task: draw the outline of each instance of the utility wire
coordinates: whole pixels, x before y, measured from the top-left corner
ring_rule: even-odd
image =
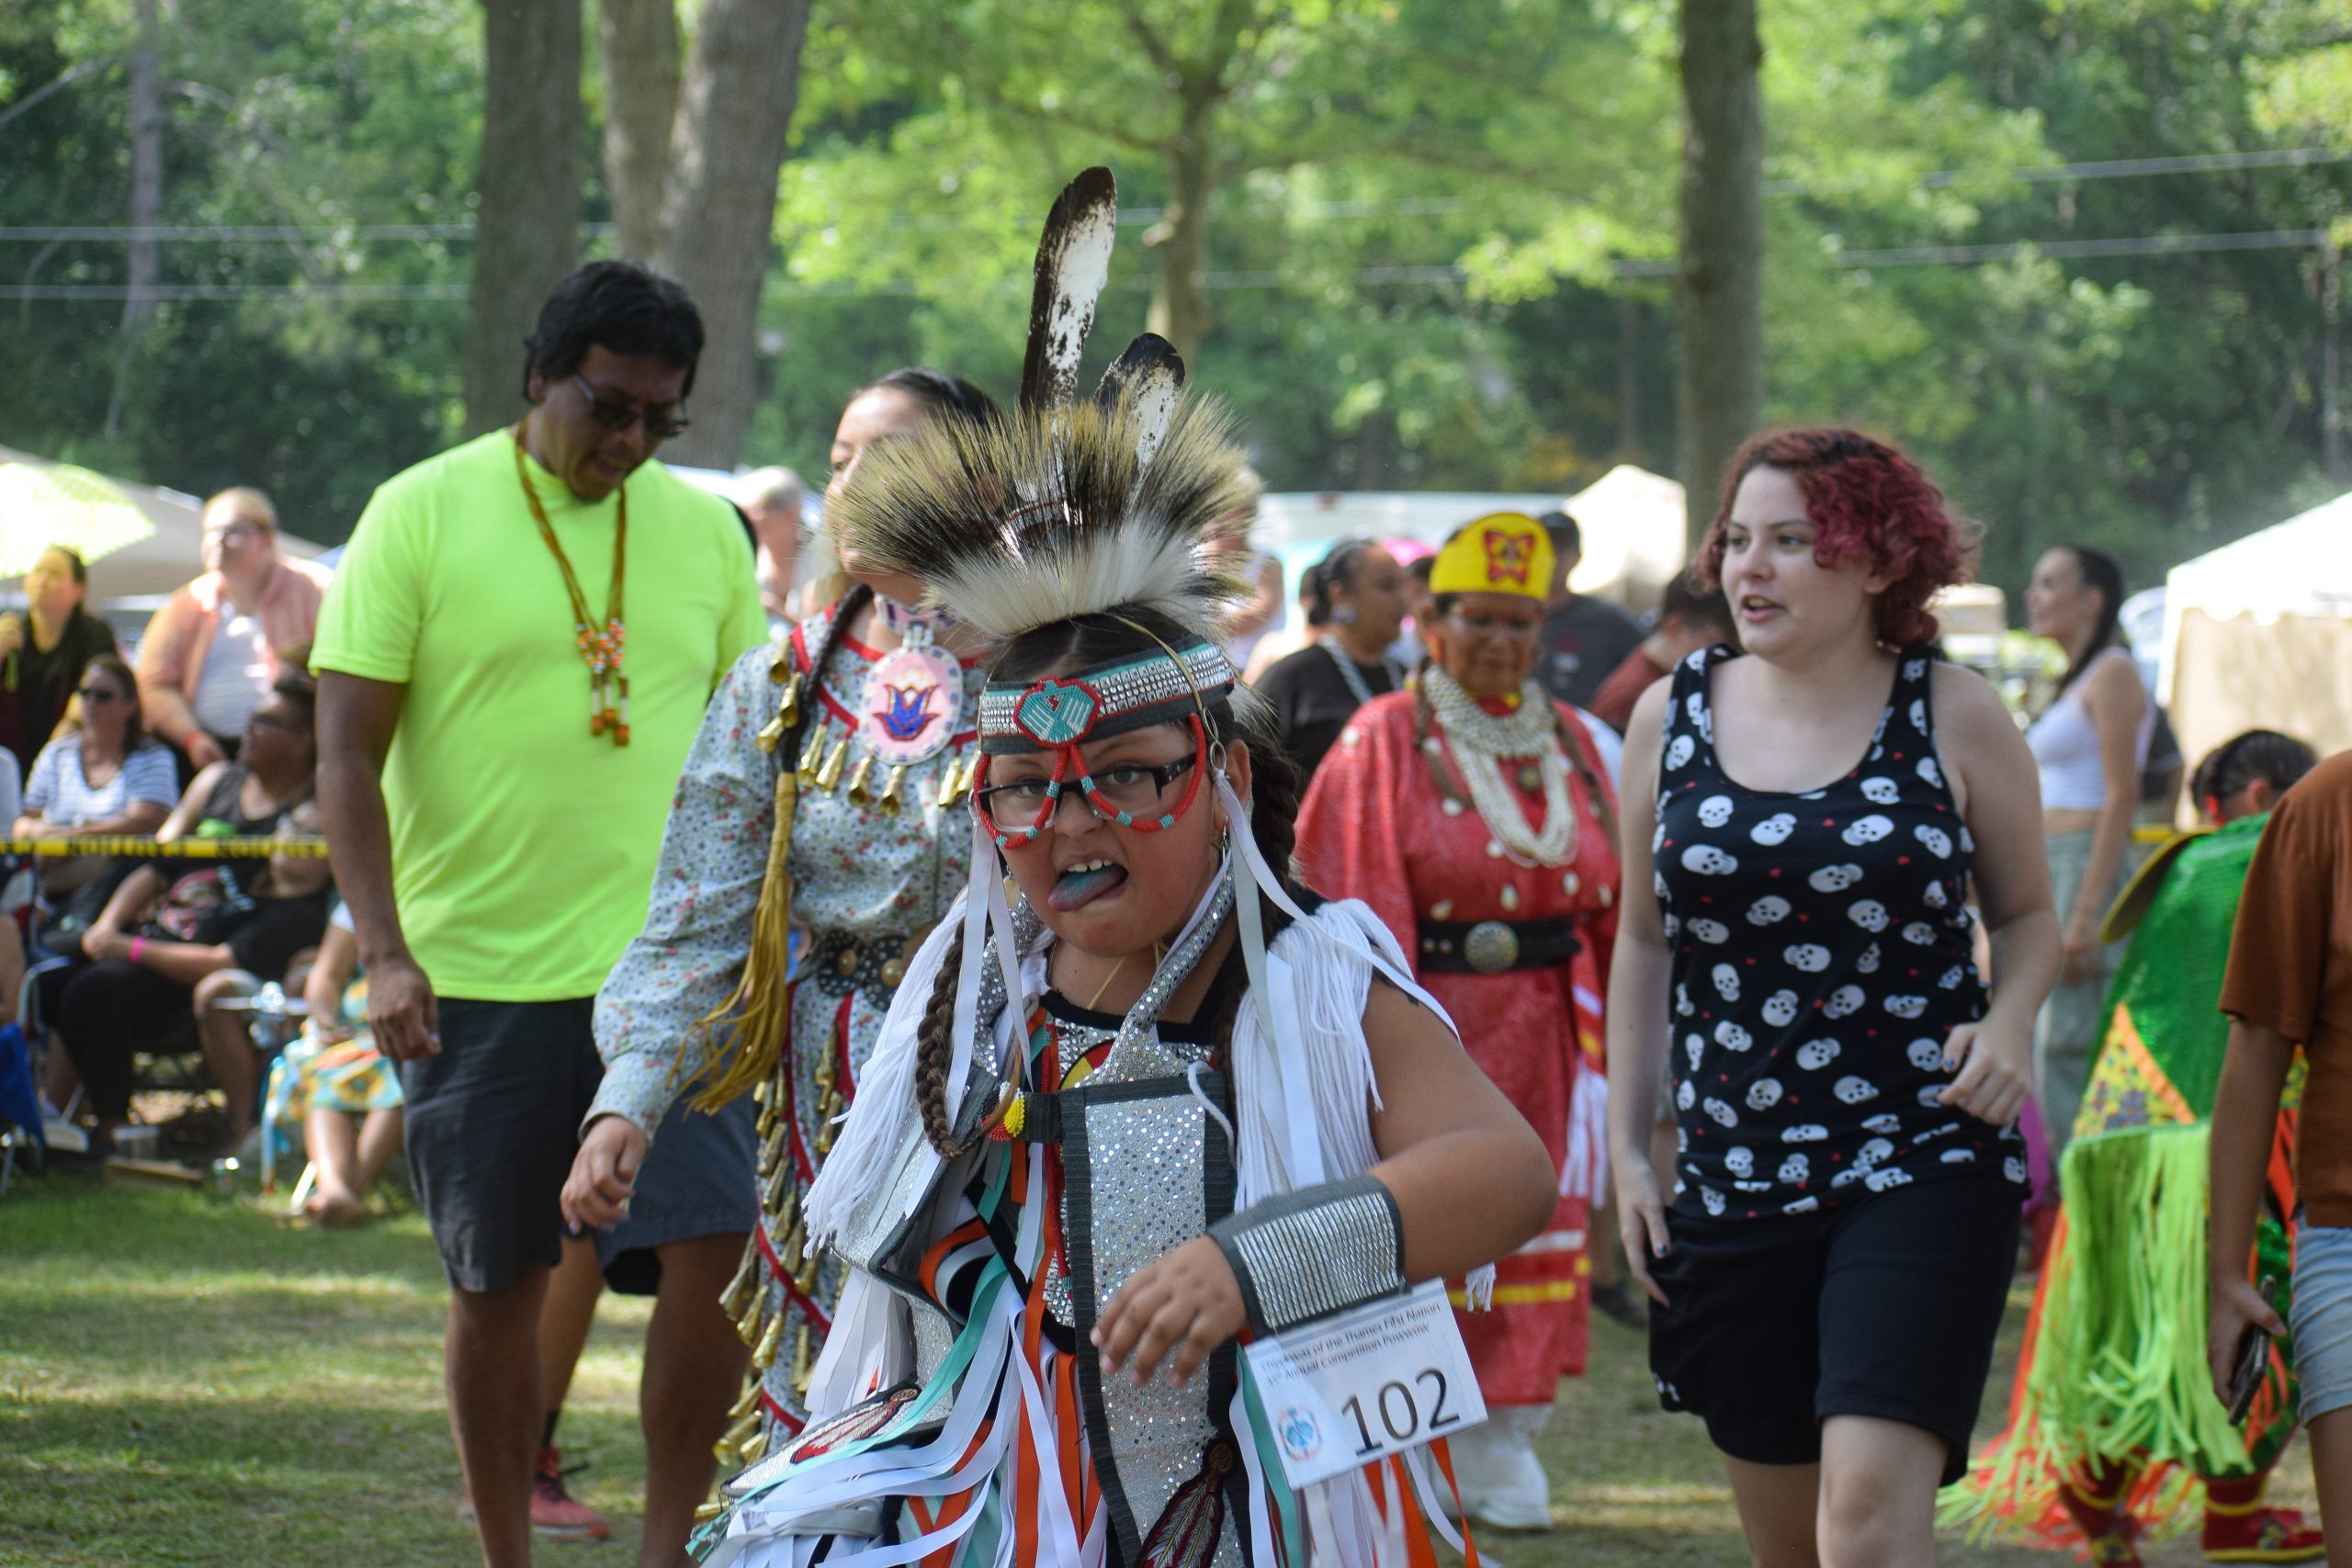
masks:
[[[401,243],[474,240],[475,226],[467,222],[413,224],[229,225],[0,225],[0,243],[127,242],[135,241],[276,244],[306,240]],[[2301,148],[2082,162],[1984,170],[1942,170],[1922,175],[1916,182],[1920,188],[1942,188],[1980,180],[2036,184],[2320,165],[2352,160],[2352,148]],[[1478,209],[1491,203],[1458,197],[1403,197],[1292,203],[1255,202],[1238,216],[1330,220],[1394,216],[1445,216]],[[899,231],[968,231],[996,227],[967,214],[898,214],[885,227]],[[1817,182],[1774,180],[1762,183],[1765,196],[1837,195],[1846,186]],[[1138,207],[1120,211],[1120,225],[1148,227],[1163,219],[1164,208]],[[613,231],[614,224],[582,224],[582,233],[597,237]]]
[[[1827,256],[1831,265],[1845,269],[1979,265],[2036,255],[2058,258],[2157,257],[2181,254],[2320,248],[2329,243],[2329,231],[2313,229],[2230,233],[2202,233],[1838,251]],[[465,300],[470,295],[469,283],[356,284],[161,284],[139,289],[140,297],[165,300],[265,299],[355,302]],[[771,298],[858,298],[919,297],[925,290],[911,281],[809,283],[786,280],[768,287]],[[1455,285],[1468,281],[1468,272],[1455,265],[1365,266],[1348,276],[1358,286]],[[34,284],[12,288],[0,284],[0,299],[120,302],[132,295],[130,285]],[[1202,286],[1214,292],[1283,288],[1316,276],[1273,270],[1205,272]],[[1627,279],[1672,276],[1678,265],[1670,260],[1628,260],[1613,264],[1613,276]],[[984,287],[987,292],[1027,293],[1028,281],[1008,277]],[[1132,278],[1111,286],[1114,292],[1139,289],[1145,285]]]

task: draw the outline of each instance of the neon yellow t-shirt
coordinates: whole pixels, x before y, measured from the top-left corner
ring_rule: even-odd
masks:
[[[593,996],[642,921],[670,800],[712,689],[736,659],[765,636],[751,546],[733,509],[650,461],[629,478],[625,603],[630,745],[590,734],[591,688],[561,572],[529,513],[516,476],[513,436],[499,430],[429,459],[381,485],[361,517],[321,609],[311,666],[408,687],[384,773],[397,905],[410,948],[440,996],[529,1002]],[[526,459],[532,481],[594,615],[607,612],[618,503],[582,504],[553,474]]]

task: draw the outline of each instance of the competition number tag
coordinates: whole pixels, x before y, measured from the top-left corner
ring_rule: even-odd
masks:
[[[1288,1484],[1296,1490],[1419,1447],[1486,1420],[1487,1413],[1442,1281],[1430,1280],[1399,1296],[1369,1303],[1249,1345],[1244,1351],[1278,1445]]]

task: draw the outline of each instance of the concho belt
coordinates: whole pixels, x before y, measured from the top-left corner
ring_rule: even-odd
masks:
[[[1549,968],[1566,963],[1581,947],[1569,919],[1560,919],[1518,922],[1491,919],[1476,921],[1423,921],[1419,927],[1417,962],[1420,973],[1471,973],[1492,975],[1517,970]]]

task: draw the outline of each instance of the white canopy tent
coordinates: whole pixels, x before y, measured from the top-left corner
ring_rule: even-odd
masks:
[[[2268,728],[2299,737],[2324,756],[2352,747],[2352,492],[2175,568],[2166,578],[2160,690],[2186,757],[2193,760],[2245,728]]]
[[[88,601],[92,608],[119,604],[131,609],[150,606],[200,573],[201,500],[181,492],[107,476],[113,484],[154,524],[153,536],[90,562]],[[314,560],[325,552],[322,547],[280,529],[279,547],[286,557]],[[50,459],[0,446],[0,462],[49,466]],[[18,585],[12,581],[0,590],[0,601],[22,603]]]
[[[1619,465],[1589,488],[1572,495],[1504,492],[1270,492],[1261,502],[1255,535],[1261,547],[1280,557],[1293,584],[1299,571],[1346,537],[1406,538],[1435,547],[1459,526],[1491,512],[1510,511],[1533,514],[1564,509],[1578,520],[1584,553],[1571,583],[1576,590],[1644,610],[1655,604],[1667,583],[1685,564],[1683,492],[1680,484],[1630,465]]]

